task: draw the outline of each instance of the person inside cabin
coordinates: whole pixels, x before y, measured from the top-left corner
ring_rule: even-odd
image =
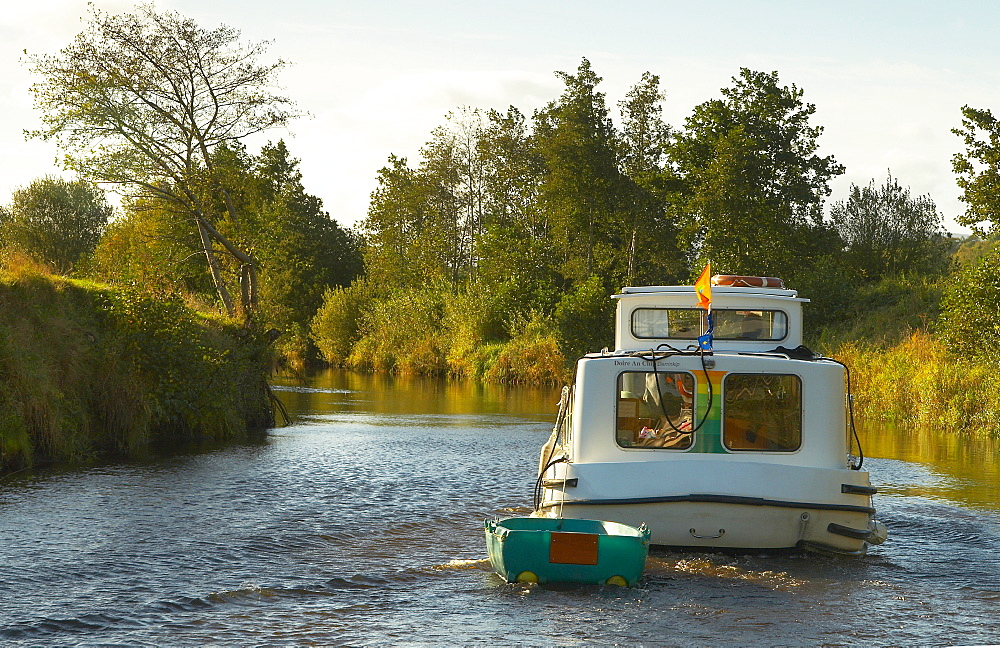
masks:
[[[690,375],[685,373],[647,373],[646,378],[646,388],[642,400],[657,420],[655,427],[646,427],[639,433],[640,445],[652,447],[677,448],[687,447],[690,443],[692,424],[693,398],[693,381]]]
[[[757,339],[761,338],[764,332],[764,321],[760,314],[752,311],[748,311],[744,315],[743,319],[740,324],[740,332],[739,337],[742,339]]]

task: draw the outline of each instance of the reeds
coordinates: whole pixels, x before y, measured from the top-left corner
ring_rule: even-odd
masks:
[[[924,330],[918,330],[898,344],[888,348],[879,348],[861,343],[846,343],[830,354],[851,367],[856,415],[869,420],[891,421],[902,425],[975,435],[1000,436],[1000,384],[997,380],[1000,364],[997,360],[955,357],[949,354],[943,342]]]

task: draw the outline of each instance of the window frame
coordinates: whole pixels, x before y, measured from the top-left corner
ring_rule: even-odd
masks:
[[[722,391],[720,439],[727,452],[736,453],[770,453],[785,454],[796,453],[802,450],[805,433],[804,426],[804,403],[803,380],[801,375],[793,373],[778,373],[738,371],[728,373],[724,376],[721,385]],[[727,399],[729,391],[728,383],[731,378],[741,376],[791,377],[796,379],[798,386],[798,401],[797,405],[798,415],[798,442],[794,448],[734,448],[730,446],[727,435],[728,409]]]
[[[632,309],[629,324],[629,331],[634,338],[643,339],[696,340],[698,336],[704,334],[706,326],[705,310],[697,307],[685,307],[639,306]],[[672,312],[683,311],[700,313],[698,331],[691,337],[657,336],[641,335],[636,332],[636,316],[641,311],[659,311]],[[789,337],[790,319],[786,310],[774,308],[722,308],[712,310],[716,314],[721,313],[752,312],[780,314],[783,319],[783,335],[779,337],[764,337],[752,338],[736,336],[721,336],[714,333],[714,340],[727,342],[734,341],[752,341],[780,343]],[[718,320],[716,320],[716,328],[718,328]]]
[[[622,445],[619,433],[618,423],[621,419],[620,410],[622,403],[625,399],[621,396],[623,384],[621,379],[627,374],[639,374],[645,376],[653,375],[682,374],[690,377],[692,382],[691,415],[693,428],[697,410],[698,388],[698,378],[695,371],[671,367],[663,371],[655,371],[642,369],[626,370],[620,371],[616,377],[615,383],[615,410],[613,434],[616,446],[620,449],[627,450],[635,449],[680,452],[687,452],[693,449],[695,445],[697,431],[691,430],[689,441],[684,447],[645,446],[641,445]],[[623,417],[640,419],[649,417],[637,417]]]

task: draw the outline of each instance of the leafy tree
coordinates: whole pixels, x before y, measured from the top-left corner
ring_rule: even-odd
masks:
[[[949,350],[956,356],[976,356],[994,359],[1000,348],[1000,322],[996,316],[1000,311],[1000,284],[996,281],[1000,273],[1000,251],[993,249],[956,272],[955,279],[947,284],[942,299],[938,328]]]
[[[358,240],[353,233],[340,227],[323,208],[321,200],[305,191],[297,159],[291,158],[284,141],[265,146],[252,163],[246,183],[256,183],[255,204],[248,205],[246,211],[257,215],[258,228],[248,246],[261,261],[261,306],[270,325],[291,334],[284,344],[286,355],[293,355],[304,361],[310,357],[308,325],[322,304],[325,291],[350,284],[363,270]]]
[[[5,243],[34,258],[50,265],[60,274],[68,274],[78,267],[80,261],[93,252],[113,211],[101,190],[84,181],[68,181],[51,175],[36,180],[29,185],[15,191],[6,218],[0,217],[0,232]]]
[[[957,176],[957,183],[963,192],[961,198],[968,205],[966,213],[956,219],[959,224],[970,226],[981,236],[996,231],[1000,218],[1000,193],[997,189],[1000,185],[1000,123],[990,110],[972,108],[967,105],[962,108],[962,128],[951,131],[964,139],[966,150],[953,156],[953,169]]]
[[[158,13],[151,4],[143,4],[133,14],[109,15],[93,7],[87,28],[56,55],[31,56],[32,70],[42,78],[32,87],[44,126],[32,135],[55,140],[66,150],[65,165],[88,180],[119,185],[134,198],[158,198],[186,217],[190,227],[198,236],[219,298],[229,313],[235,313],[235,303],[216,257],[216,244],[239,265],[241,304],[248,317],[257,304],[257,262],[251,254],[219,232],[218,222],[241,220],[223,174],[214,164],[213,153],[216,148],[268,129],[285,125],[295,114],[288,99],[271,91],[276,75],[286,63],[258,64],[267,43],[241,44],[237,30],[224,25],[209,31],[175,12]]]
[[[578,284],[563,296],[556,308],[554,317],[559,333],[559,346],[566,358],[576,358],[586,353],[613,346],[614,338],[613,328],[615,308],[615,304],[600,277],[592,276]]]
[[[449,270],[451,284],[455,286],[472,276],[477,265],[476,242],[484,227],[484,199],[486,172],[478,152],[478,144],[484,125],[484,115],[478,110],[465,109],[457,113],[448,113],[446,123],[432,132],[432,138],[421,151],[423,159],[420,168],[422,179],[429,189],[428,200],[429,227],[425,230],[426,235],[436,239],[445,256],[441,259]]]
[[[616,133],[605,103],[605,95],[595,89],[602,79],[594,73],[588,60],[584,57],[575,75],[564,72],[555,73],[566,84],[562,96],[535,114],[535,135],[539,152],[545,164],[545,174],[540,190],[540,206],[548,213],[551,224],[550,232],[561,266],[561,272],[570,281],[581,281],[593,274],[606,274],[615,270],[620,277],[623,273],[620,250],[624,248],[620,229],[613,227],[625,184],[618,165]]]
[[[487,123],[480,134],[477,150],[485,172],[484,211],[485,225],[476,242],[477,257],[476,286],[469,286],[474,294],[488,294],[491,298],[479,301],[492,311],[483,316],[489,321],[502,323],[506,330],[527,319],[532,311],[551,313],[559,297],[562,278],[559,272],[558,256],[550,236],[550,213],[541,207],[539,193],[545,170],[544,161],[523,114],[512,106],[505,113],[491,111],[487,116]]]
[[[620,136],[621,156],[621,170],[626,177],[625,210],[623,214],[627,255],[624,283],[628,285],[639,284],[666,283],[677,279],[683,267],[683,258],[677,246],[677,232],[673,221],[668,219],[667,199],[671,185],[671,178],[666,169],[666,150],[672,130],[662,119],[662,102],[665,96],[659,88],[659,77],[645,71],[640,82],[629,91],[625,100],[619,103],[623,120]]]
[[[487,122],[479,134],[477,149],[484,176],[484,210],[487,218],[486,227],[494,226],[510,231],[519,231],[522,238],[537,239],[547,236],[548,224],[545,211],[539,208],[538,201],[539,186],[544,172],[544,161],[538,151],[524,115],[512,105],[504,114],[494,110],[487,112]]]
[[[112,283],[141,286],[148,290],[170,294],[184,292],[201,296],[207,295],[210,304],[215,293],[209,277],[194,256],[200,248],[200,241],[196,232],[190,232],[185,218],[180,218],[163,204],[148,200],[129,200],[124,203],[121,216],[109,224],[94,252],[94,263],[91,272],[102,280]]]
[[[946,251],[942,231],[942,217],[932,199],[928,195],[913,197],[908,187],[904,188],[889,174],[885,183],[878,188],[873,179],[868,187],[860,188],[852,183],[847,200],[835,203],[831,210],[831,217],[846,245],[852,264],[869,279],[876,279],[884,275],[908,271],[923,273],[943,269]]]
[[[382,287],[416,287],[432,281],[442,281],[451,274],[447,265],[448,235],[440,236],[429,205],[430,188],[421,174],[409,166],[406,159],[390,154],[387,166],[378,171],[378,186],[372,194],[367,217],[359,226],[365,241],[363,250],[365,271],[374,285]]]
[[[716,268],[732,274],[767,274],[792,275],[803,261],[796,245],[812,226],[822,226],[822,200],[830,193],[828,180],[844,171],[832,156],[819,157],[817,140],[823,128],[808,124],[816,106],[802,102],[803,91],[794,86],[781,86],[777,72],[762,73],[743,68],[731,87],[722,89],[723,98],[711,100],[696,107],[668,151],[681,187],[675,197],[675,207],[687,224],[686,235],[695,242],[693,253],[702,260],[710,258]]]

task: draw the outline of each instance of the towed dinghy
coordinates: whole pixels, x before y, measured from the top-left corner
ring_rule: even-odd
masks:
[[[643,525],[638,527],[612,522],[584,519],[560,518],[514,517],[485,521],[485,534],[490,561],[496,572],[508,582],[537,583],[582,583],[634,586],[642,575],[649,547],[650,531]]]

